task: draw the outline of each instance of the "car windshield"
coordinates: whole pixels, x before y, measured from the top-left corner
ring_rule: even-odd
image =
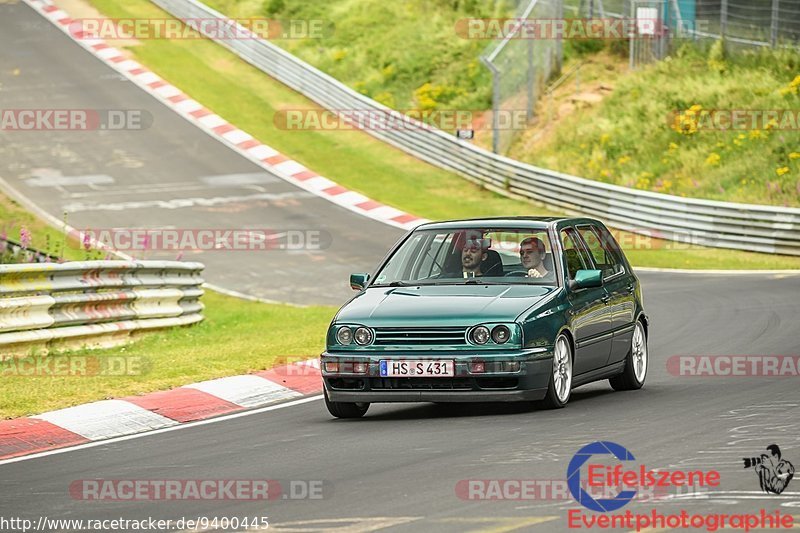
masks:
[[[440,285],[457,284],[525,284],[556,285],[552,246],[546,229],[516,228],[491,229],[471,228],[470,229],[428,230],[417,230],[397,249],[377,275],[373,286],[393,286],[432,284]]]

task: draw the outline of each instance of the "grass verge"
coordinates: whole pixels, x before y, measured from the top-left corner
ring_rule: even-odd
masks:
[[[86,368],[94,368],[93,359],[122,361],[136,375],[85,375],[37,376],[19,375],[19,371],[26,371],[35,358],[0,361],[0,418],[18,417],[103,399],[116,398],[167,389],[199,381],[267,369],[285,358],[310,358],[318,355],[324,348],[325,331],[336,309],[328,306],[317,306],[305,308],[245,301],[207,291],[202,300],[206,306],[204,322],[187,328],[175,328],[141,336],[137,342],[126,346],[99,350],[65,352],[64,357],[87,358]],[[50,355],[50,360],[59,356]]]
[[[392,206],[433,220],[469,217],[559,214],[525,201],[512,199],[487,191],[461,178],[415,159],[361,132],[349,131],[287,131],[278,129],[272,121],[275,110],[289,108],[315,108],[312,103],[214,43],[204,40],[146,40],[126,48],[135,58],[234,124],[307,166],[349,188]],[[623,244],[637,266],[685,268],[800,268],[800,258],[784,257],[698,247],[681,247],[677,252],[658,242],[647,248],[635,250],[625,242],[637,243],[636,238],[622,237]],[[113,18],[164,18],[167,14],[146,0],[91,0],[92,4],[104,15]]]

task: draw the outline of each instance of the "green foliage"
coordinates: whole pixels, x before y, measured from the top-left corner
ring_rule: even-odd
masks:
[[[749,203],[800,206],[800,131],[768,126],[764,120],[753,129],[715,130],[709,119],[713,110],[783,110],[796,113],[800,106],[800,62],[794,54],[781,50],[737,50],[726,54],[722,42],[718,41],[705,47],[684,43],[667,59],[626,74],[616,80],[614,92],[597,105],[577,111],[561,122],[550,137],[531,154],[520,145],[512,148],[511,155],[541,166],[610,183],[671,194]]]
[[[716,40],[709,51],[707,63],[709,68],[713,71],[723,74],[727,69],[725,43],[723,39]]]
[[[210,6],[228,15],[241,17],[260,16],[325,21],[336,29],[317,39],[281,39],[272,42],[372,98],[379,94],[382,102],[391,102],[399,109],[412,109],[424,102],[424,108],[488,109],[491,101],[491,75],[478,61],[478,57],[490,41],[463,38],[456,31],[457,24],[467,18],[512,17],[515,5],[511,0],[404,0],[400,2],[387,2],[383,0],[329,0],[325,2],[300,0],[264,0],[262,4],[247,1],[227,0],[208,0]]]

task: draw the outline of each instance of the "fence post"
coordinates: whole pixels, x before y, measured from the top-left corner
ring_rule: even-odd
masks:
[[[721,0],[720,21],[720,35],[723,40],[726,35],[727,31],[728,13],[728,0]]]
[[[778,38],[779,22],[779,0],[772,0],[771,25],[771,31],[770,44],[772,48],[776,47]]]
[[[534,69],[534,54],[533,39],[528,39],[527,44],[527,80],[528,84],[527,89],[527,110],[526,117],[529,122],[533,119],[534,95],[535,72]]]
[[[500,101],[499,72],[494,64],[488,59],[484,57],[480,57],[481,60],[491,72],[492,78],[492,151],[497,155],[499,146],[499,112]]]

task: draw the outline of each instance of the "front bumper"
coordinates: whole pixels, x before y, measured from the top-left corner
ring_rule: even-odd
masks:
[[[322,354],[322,373],[326,392],[330,401],[341,402],[488,402],[532,401],[543,399],[546,393],[552,370],[552,348],[501,354],[424,354],[420,353],[355,355],[326,352]],[[383,359],[451,359],[455,361],[455,377],[414,377],[388,378],[379,376],[379,362]],[[518,361],[521,367],[515,372],[501,372],[469,373],[468,363],[477,359],[484,361]],[[325,362],[368,362],[367,374],[341,373],[329,373],[325,371]]]

